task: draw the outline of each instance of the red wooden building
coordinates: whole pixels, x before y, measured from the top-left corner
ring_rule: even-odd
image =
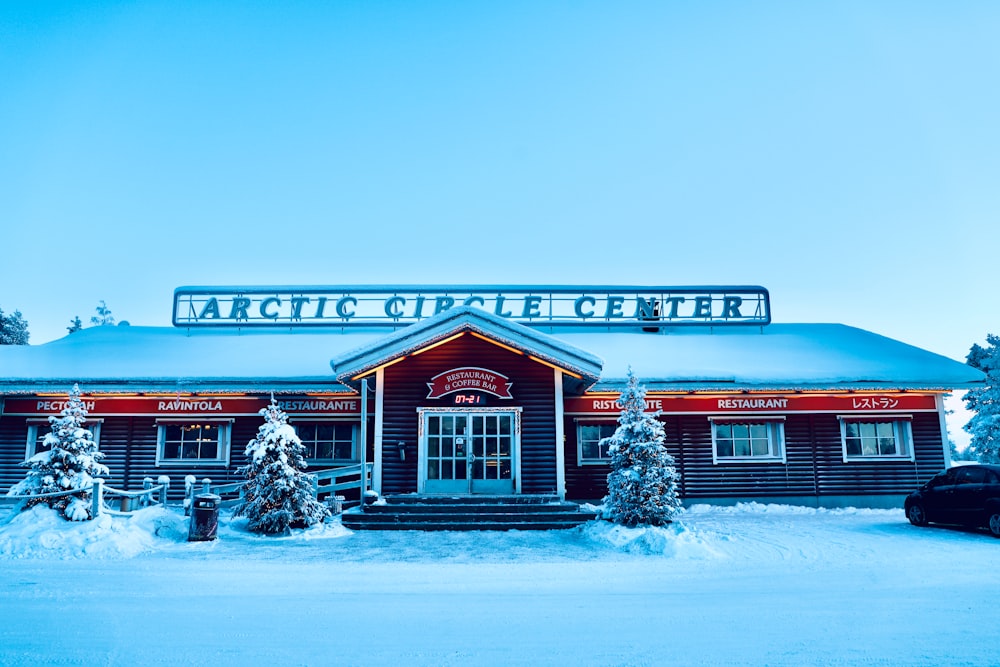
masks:
[[[841,325],[771,323],[768,293],[760,287],[467,286],[180,288],[175,292],[174,327],[94,327],[43,345],[0,349],[0,490],[24,477],[19,464],[35,452],[72,384],[79,384],[115,486],[140,488],[145,477],[193,475],[235,482],[245,446],[262,421],[257,411],[275,396],[306,445],[310,465],[322,469],[366,460],[374,463],[373,487],[382,494],[551,494],[575,500],[598,500],[606,493],[607,453],[599,441],[614,430],[618,396],[630,366],[648,389],[648,406],[664,424],[686,502],[772,501],[823,506],[898,506],[901,496],[949,464],[942,396],[982,383],[982,374],[964,364],[866,331]]]

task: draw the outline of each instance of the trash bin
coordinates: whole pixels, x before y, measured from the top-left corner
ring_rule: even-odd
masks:
[[[208,541],[217,539],[218,521],[221,498],[215,494],[199,494],[194,497],[192,505],[188,541]]]

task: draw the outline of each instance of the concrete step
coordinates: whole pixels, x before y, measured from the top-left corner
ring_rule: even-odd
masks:
[[[383,498],[388,505],[407,505],[412,504],[429,505],[433,504],[450,505],[467,505],[471,504],[480,505],[495,504],[506,505],[534,505],[554,503],[560,502],[558,496],[550,494],[495,495],[474,494],[470,495],[414,494],[403,494],[399,495],[388,495]]]
[[[364,512],[372,514],[415,513],[445,513],[458,512],[474,514],[478,513],[501,512],[513,514],[555,513],[556,512],[573,513],[579,511],[579,506],[574,503],[566,502],[555,502],[542,504],[519,504],[445,503],[408,503],[402,504],[390,503],[365,506]]]
[[[511,496],[475,497],[423,496],[410,495],[385,498],[386,503],[348,509],[342,515],[342,525],[355,530],[545,530],[570,528],[595,519],[596,513],[581,510],[575,503],[560,501],[554,496]]]
[[[354,521],[359,517],[369,522],[376,523],[402,522],[415,523],[424,521],[445,522],[479,521],[483,522],[494,521],[539,522],[547,521],[556,522],[571,522],[591,519],[595,515],[581,512],[560,512],[526,513],[497,511],[485,512],[454,512],[406,512],[398,513],[382,512],[378,513],[362,512],[348,512],[343,515]]]
[[[431,531],[499,531],[522,530],[561,530],[571,528],[586,522],[574,523],[520,522],[442,522],[400,523],[381,523],[373,524],[361,523],[350,525],[345,521],[344,526],[354,530],[408,530]]]

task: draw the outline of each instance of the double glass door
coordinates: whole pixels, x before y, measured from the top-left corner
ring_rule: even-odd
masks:
[[[515,412],[436,412],[423,414],[424,457],[422,463],[425,493],[470,493],[506,494],[514,492],[514,452],[517,442]]]

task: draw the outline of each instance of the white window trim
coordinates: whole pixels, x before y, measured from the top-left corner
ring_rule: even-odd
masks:
[[[183,467],[228,466],[230,461],[231,437],[233,419],[191,417],[193,418],[161,418],[156,420],[157,436],[155,467]],[[165,431],[164,426],[172,424],[194,424],[203,423],[219,424],[220,435],[219,439],[218,456],[214,459],[167,459],[163,457],[163,450],[165,442]]]
[[[358,457],[360,432],[360,422],[355,418],[350,418],[346,417],[338,418],[326,417],[314,418],[306,416],[290,417],[287,421],[294,427],[295,423],[306,424],[322,422],[343,423],[348,423],[352,425],[352,457],[349,459],[315,459],[305,458],[307,464],[346,463],[359,463]]]
[[[784,427],[785,417],[781,416],[752,414],[728,414],[722,415],[709,416],[712,447],[712,453],[713,465],[739,464],[787,464],[787,449],[785,439]],[[765,423],[767,428],[769,451],[774,452],[777,446],[779,454],[766,456],[744,456],[722,457],[718,456],[715,421],[727,423]]]
[[[844,463],[858,462],[901,461],[915,462],[915,452],[913,443],[911,423],[913,415],[905,414],[855,414],[853,415],[837,415],[840,425],[842,452]],[[846,421],[859,422],[892,422],[897,445],[901,442],[907,453],[892,455],[849,455],[847,451],[846,434]]]
[[[582,452],[581,426],[589,424],[605,425],[616,420],[615,419],[601,418],[575,418],[576,436],[577,466],[606,466],[610,465],[610,456],[602,459],[584,458]]]
[[[27,436],[24,461],[27,461],[36,454],[35,447],[38,438],[39,428],[51,426],[48,417],[44,419],[31,419],[27,420]],[[91,431],[94,441],[99,451],[100,448],[100,434],[103,418],[93,419],[88,418],[83,425],[86,429]]]

